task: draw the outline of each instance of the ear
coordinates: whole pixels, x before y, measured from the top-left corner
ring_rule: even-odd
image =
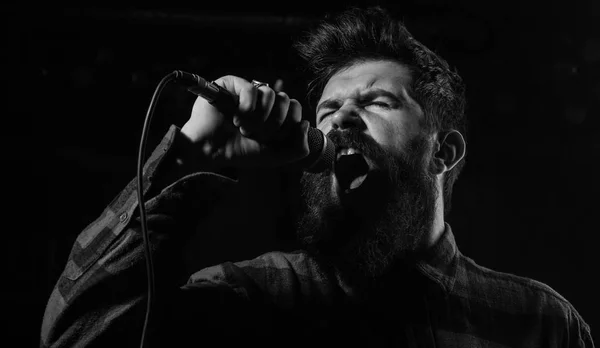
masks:
[[[432,156],[432,163],[431,163],[434,174],[441,174],[450,170],[458,163],[462,160],[465,155],[466,149],[466,143],[461,133],[454,129],[447,131],[441,132],[437,134],[434,144],[434,152]]]

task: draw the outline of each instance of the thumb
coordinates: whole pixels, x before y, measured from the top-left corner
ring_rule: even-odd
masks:
[[[284,140],[264,147],[263,150],[266,157],[271,159],[269,162],[274,166],[278,166],[290,164],[300,161],[309,154],[308,138],[309,122],[305,120],[290,126],[288,135]]]
[[[215,80],[215,82],[232,93],[238,106],[239,112],[244,113],[252,112],[256,108],[257,94],[257,89],[253,86],[251,82],[237,76],[227,75]]]
[[[291,156],[290,161],[298,161],[304,158],[309,155],[310,151],[308,140],[308,131],[310,127],[309,121],[303,120],[294,127],[291,131],[291,146],[292,152]]]

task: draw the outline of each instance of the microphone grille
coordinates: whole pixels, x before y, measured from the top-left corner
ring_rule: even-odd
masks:
[[[306,169],[306,171],[314,173],[321,172],[331,168],[335,159],[335,146],[331,140],[327,138],[325,134],[319,130],[311,127],[308,131],[308,142],[310,153],[305,160],[309,165]]]

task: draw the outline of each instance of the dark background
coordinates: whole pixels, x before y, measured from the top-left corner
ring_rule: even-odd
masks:
[[[19,6],[5,11],[3,49],[5,94],[3,121],[4,203],[10,207],[4,218],[3,245],[4,287],[6,339],[15,338],[25,346],[37,346],[44,307],[78,233],[91,222],[134,175],[137,152],[143,121],[153,91],[160,79],[174,69],[189,70],[211,80],[228,73],[272,83],[282,78],[284,91],[303,102],[306,82],[290,46],[293,39],[325,13],[350,2],[340,0],[333,2],[265,3],[250,2],[243,6],[232,3],[163,8],[156,7],[70,8]],[[467,166],[455,186],[451,223],[461,251],[483,266],[543,281],[567,298],[591,326],[596,339],[600,324],[596,253],[600,157],[600,79],[600,1],[543,2],[423,1],[394,1],[412,34],[455,66],[467,83],[469,128]],[[213,228],[188,249],[190,271],[217,262],[250,258],[261,252],[290,246],[284,215],[286,204],[280,193],[287,183],[274,173],[254,173],[256,183],[241,186],[240,195],[230,203],[227,219],[211,222]],[[170,86],[162,96],[150,131],[149,152],[172,124],[183,126],[195,99],[180,87]],[[313,117],[305,106],[305,118]]]

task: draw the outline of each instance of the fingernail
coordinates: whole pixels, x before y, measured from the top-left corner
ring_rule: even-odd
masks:
[[[240,127],[239,128],[240,132],[243,136],[247,137],[250,133],[247,129],[242,126]]]
[[[310,126],[310,122],[306,120],[303,120],[302,123],[302,128],[303,126],[302,130],[306,133],[308,130]]]

